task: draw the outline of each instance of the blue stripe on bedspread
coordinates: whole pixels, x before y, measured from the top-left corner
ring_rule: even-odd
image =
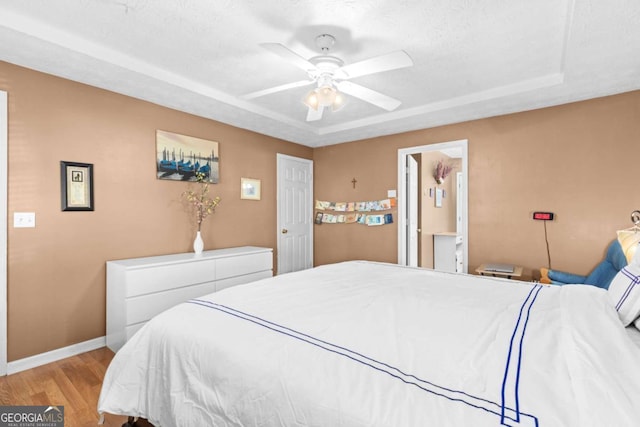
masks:
[[[640,278],[628,271],[626,267],[621,270],[621,273],[630,279],[629,285],[623,293],[615,307],[618,312],[627,299],[634,287],[640,283]]]
[[[519,315],[512,334],[508,351],[504,377],[503,379],[501,396],[502,400],[501,415],[501,425],[510,426],[509,421],[521,422],[521,416],[519,400],[519,384],[524,342],[524,338],[532,307],[542,287],[541,285],[535,285],[530,291],[520,308]],[[506,415],[509,410],[509,405],[515,407],[515,419]],[[523,320],[523,314],[526,309],[526,314]]]
[[[189,303],[216,310],[293,338],[339,355],[388,375],[431,394],[477,409],[494,414],[498,417],[496,421],[505,426],[538,426],[538,419],[532,415],[521,412],[519,408],[518,390],[524,338],[531,308],[541,288],[540,284],[536,285],[532,289],[523,303],[512,336],[508,352],[502,389],[502,400],[500,404],[487,399],[475,396],[463,391],[446,388],[404,372],[400,369],[344,347],[326,341],[230,307],[205,300],[195,299],[187,301]],[[519,343],[514,351],[514,342]],[[526,316],[523,321],[523,314],[526,310]]]

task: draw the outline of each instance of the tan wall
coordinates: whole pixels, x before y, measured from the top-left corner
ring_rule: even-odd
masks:
[[[397,187],[397,149],[460,139],[469,139],[469,225],[470,271],[484,261],[509,262],[532,268],[547,264],[542,224],[529,219],[533,210],[552,210],[558,219],[548,225],[553,267],[586,274],[602,257],[605,245],[615,237],[615,229],[629,226],[629,212],[640,207],[640,195],[636,183],[640,128],[640,91],[551,108],[320,148],[315,150],[0,62],[0,89],[9,92],[9,216],[18,211],[36,212],[36,229],[8,229],[9,248],[8,261],[8,355],[10,361],[98,337],[105,334],[105,260],[190,251],[194,232],[179,197],[188,184],[156,180],[154,171],[155,129],[162,129],[220,142],[221,180],[212,190],[223,198],[221,206],[202,228],[207,249],[250,244],[276,248],[276,152],[314,159],[315,199],[354,201],[386,198],[386,190]],[[315,227],[315,265],[351,259],[364,259],[397,262],[397,224],[369,228],[358,224],[323,224]],[[94,163],[96,208],[94,212],[60,212],[59,160]],[[239,181],[242,176],[262,179],[262,202],[239,200]],[[358,179],[355,190],[350,180]],[[397,208],[392,211],[397,222]]]
[[[107,260],[191,251],[195,231],[179,197],[189,184],[157,180],[155,176],[155,130],[159,129],[218,141],[220,149],[220,183],[212,186],[213,194],[223,197],[218,211],[203,224],[204,249],[246,245],[255,245],[276,248],[276,152],[311,159],[311,149],[102,90],[0,62],[0,89],[9,92],[9,181],[8,208],[11,225],[13,212],[36,212],[36,229],[8,229],[8,357],[11,361],[105,335],[105,264]],[[95,212],[62,212],[60,198],[60,160],[94,164]],[[239,200],[240,180],[243,176],[262,179],[262,201]]]
[[[350,143],[329,146],[314,150],[314,195],[317,200],[334,201],[365,201],[385,199],[387,195],[387,189],[395,189],[396,185],[390,176],[391,170],[396,170],[397,158],[381,148],[377,140],[372,140],[373,150],[381,149],[381,155],[369,152],[369,143]],[[314,225],[314,261],[315,265],[358,259],[371,260],[388,260],[395,261],[395,250],[397,243],[396,223],[390,225],[372,226],[357,224],[326,224]],[[395,221],[397,214],[397,207],[384,213],[392,213]],[[355,188],[351,182],[355,178],[357,182]],[[317,162],[316,153],[320,157]]]
[[[469,140],[469,268],[471,272],[482,262],[489,261],[513,263],[525,266],[528,270],[547,265],[543,223],[529,219],[534,210],[547,210],[557,213],[556,220],[548,224],[548,230],[552,267],[586,275],[602,258],[606,245],[615,238],[615,230],[630,226],[629,212],[640,207],[640,191],[638,187],[638,160],[640,156],[640,91],[532,111],[314,149],[316,199],[351,196],[359,198],[382,197],[397,186],[397,150],[402,148],[462,139]],[[319,265],[343,259],[361,258],[397,263],[397,225],[369,229],[356,225],[328,226],[315,226],[315,263]],[[352,190],[349,182],[353,175],[358,178],[358,190]]]

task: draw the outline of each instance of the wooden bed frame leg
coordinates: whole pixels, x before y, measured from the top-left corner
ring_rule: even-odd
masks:
[[[122,427],[154,427],[147,419],[139,417],[137,419],[133,416],[129,416],[127,422],[122,425]]]

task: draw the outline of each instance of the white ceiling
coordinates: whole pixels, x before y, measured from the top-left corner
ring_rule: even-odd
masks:
[[[640,1],[636,0],[314,0],[2,0],[0,7],[0,59],[304,145],[315,147],[520,111],[640,89]],[[391,113],[351,97],[341,111],[325,114],[321,121],[305,122],[307,110],[300,100],[311,87],[302,87],[246,101],[240,95],[307,78],[304,72],[258,45],[266,42],[281,43],[305,58],[317,55],[315,36],[329,32],[338,39],[332,52],[348,64],[401,49],[412,57],[415,66],[356,78],[354,82],[401,100],[403,105]]]

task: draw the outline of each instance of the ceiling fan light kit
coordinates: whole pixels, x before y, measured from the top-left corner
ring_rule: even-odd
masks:
[[[336,88],[330,85],[327,85],[316,88],[308,93],[303,100],[303,103],[314,110],[318,110],[319,108],[330,107],[334,112],[339,110],[344,106],[345,100],[344,96],[336,90]]]
[[[345,105],[346,101],[345,97],[339,92],[336,92],[334,100],[332,104],[331,105],[332,112],[334,112],[338,111]]]
[[[329,50],[335,43],[335,38],[328,34],[322,34],[316,37],[316,44],[322,55],[315,56],[307,60],[283,45],[278,43],[265,43],[261,46],[307,72],[308,80],[285,84],[244,95],[243,99],[251,99],[290,89],[307,85],[316,84],[316,88],[309,92],[302,101],[308,108],[307,121],[321,120],[324,108],[329,108],[333,111],[337,111],[343,107],[346,99],[344,93],[391,112],[401,105],[401,101],[347,80],[357,77],[412,66],[413,62],[407,53],[403,51],[398,51],[346,65],[340,58],[329,54]]]

